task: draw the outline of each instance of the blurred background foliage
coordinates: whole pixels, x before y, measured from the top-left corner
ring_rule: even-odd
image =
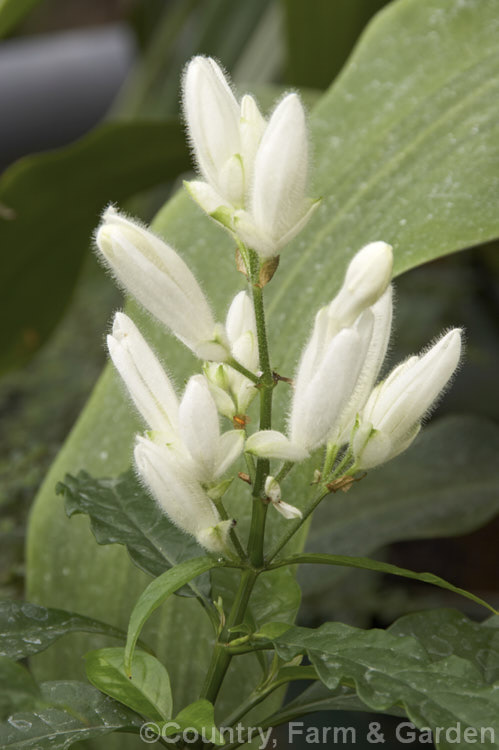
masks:
[[[103,333],[112,311],[121,302],[118,291],[92,258],[90,238],[103,206],[115,200],[149,221],[190,166],[179,119],[179,77],[187,59],[198,52],[216,56],[231,73],[237,87],[254,89],[265,107],[286,87],[300,87],[309,106],[336,77],[370,18],[386,3],[381,0],[250,0],[0,0],[0,65],[22,45],[45,43],[45,55],[63,35],[113,31],[122,45],[121,69],[103,98],[98,68],[90,70],[89,95],[101,96],[91,123],[86,115],[55,127],[48,116],[44,133],[35,115],[29,123],[30,133],[20,159],[10,164],[9,153],[1,154],[0,199],[1,294],[0,411],[0,595],[23,597],[23,537],[29,508],[42,479],[87,398],[104,362]],[[496,377],[499,366],[499,264],[495,242],[421,266],[397,280],[398,302],[392,362],[418,349],[440,327],[464,325],[469,343],[465,367],[440,411],[466,413],[499,419]],[[495,569],[498,520],[460,538],[397,543],[382,552],[386,559],[406,567],[431,569],[497,604],[499,592]],[[445,602],[441,594],[371,575],[357,578],[354,597],[347,577],[337,589],[333,615],[358,625],[385,624],[404,612]],[[326,588],[314,593],[308,602],[307,623],[311,625],[332,614]],[[44,111],[60,118],[60,97],[68,96],[55,88],[45,91]]]

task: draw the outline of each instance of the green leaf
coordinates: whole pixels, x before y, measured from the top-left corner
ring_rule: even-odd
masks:
[[[67,514],[70,518],[75,514],[84,513],[90,516],[92,530],[99,544],[124,544],[135,564],[147,573],[156,577],[178,563],[206,553],[192,537],[184,533],[172,523],[154,500],[137,481],[134,472],[130,470],[116,479],[95,479],[82,470],[77,477],[67,475],[64,483],[59,483],[57,491],[65,496]],[[209,593],[210,585],[209,578],[204,579],[178,593],[198,596]]]
[[[0,0],[0,37],[3,37],[11,31],[17,24],[21,22],[24,18],[41,0]]]
[[[307,544],[310,551],[333,549],[340,555],[365,554],[393,541],[464,534],[477,528],[496,514],[499,509],[499,469],[496,459],[499,449],[499,429],[495,424],[480,417],[444,417],[423,430],[414,447],[379,469],[370,473],[346,494],[340,492],[325,499],[316,511]],[[331,569],[323,572],[302,570],[299,577],[308,593],[318,593],[345,573]]]
[[[167,571],[150,583],[135,605],[130,618],[127,640],[125,650],[125,664],[128,675],[130,674],[132,657],[138,637],[146,621],[157,608],[174,592],[194,578],[216,567],[219,563],[212,558],[204,557],[185,561]]]
[[[395,243],[397,273],[437,256],[476,244],[499,233],[499,213],[495,208],[497,189],[498,97],[491,94],[496,81],[492,70],[499,54],[496,39],[498,21],[494,1],[450,3],[445,0],[401,0],[379,15],[367,30],[345,71],[312,112],[310,127],[317,173],[313,195],[323,195],[323,203],[308,227],[283,253],[279,270],[267,289],[272,365],[280,374],[291,376],[317,308],[330,300],[338,287],[347,261],[361,245],[376,238]],[[97,476],[117,475],[129,466],[137,420],[108,368],[40,492],[31,517],[28,542],[30,598],[82,611],[123,625],[132,602],[144,586],[144,577],[128,563],[118,545],[96,548],[85,523],[73,523],[70,530],[52,490],[63,474],[83,468]],[[153,227],[180,251],[203,284],[219,320],[223,320],[231,299],[244,282],[233,266],[234,245],[226,233],[208,220],[186,196],[176,196],[157,217]],[[208,666],[213,633],[195,602],[172,597],[158,615],[148,641],[165,661],[182,705],[191,702]],[[179,344],[163,334],[151,320],[130,306],[131,314],[158,352],[162,353],[179,383],[193,372],[193,359]],[[245,668],[231,672],[221,694],[221,711],[231,711],[247,691],[249,681],[258,679],[258,665],[245,660]],[[58,676],[64,663],[78,668],[76,641],[62,643],[39,658],[38,672]],[[246,529],[249,504],[245,487],[234,482],[227,498],[228,512],[238,518],[238,531]],[[490,486],[478,497],[479,513],[470,503],[468,517],[479,523],[491,516],[497,506]],[[362,534],[357,550],[349,550],[344,536],[356,527],[351,517],[351,526],[342,522],[342,547],[321,547],[343,554],[368,554],[371,542],[369,533]],[[293,492],[285,495],[286,501],[299,503],[309,494],[310,473],[293,472]],[[284,417],[289,405],[289,390],[281,383],[275,390],[275,414]],[[269,546],[273,544],[287,522],[268,509]],[[441,490],[452,478],[448,464],[441,464],[439,479]],[[469,466],[468,485],[480,482],[480,467]],[[354,490],[331,501],[355,504]],[[301,550],[303,534],[290,545],[289,554]],[[409,534],[418,517],[412,516],[402,530]],[[355,491],[376,478],[374,471]],[[71,575],[61,575],[62,559]],[[401,523],[404,509],[391,520]],[[423,481],[426,468],[423,463],[418,481]],[[482,450],[487,444],[474,432]]]
[[[449,609],[436,609],[405,615],[388,628],[388,632],[398,637],[413,636],[423,644],[430,657],[437,661],[452,654],[469,660],[481,674],[485,683],[492,683],[499,680],[499,620],[495,618],[480,624],[472,621],[458,611]]]
[[[295,554],[280,561],[275,565],[313,564],[339,566],[375,571],[416,580],[436,586],[460,595],[490,610],[495,614],[499,614],[492,606],[477,596],[431,573],[425,572],[420,573],[399,567],[395,565],[363,557],[356,557],[318,553],[313,554]]]
[[[497,739],[499,727],[499,693],[494,685],[487,686],[477,668],[467,660],[452,655],[434,662],[428,655],[422,644],[413,637],[397,637],[388,632],[380,630],[363,631],[340,623],[327,623],[316,630],[293,627],[273,643],[281,658],[288,660],[299,654],[306,654],[326,687],[336,690],[342,680],[354,684],[359,697],[372,709],[384,711],[395,705],[402,706],[416,726],[433,728],[462,726],[475,728],[480,736],[481,727],[490,727]],[[437,748],[448,747],[447,742],[436,739]],[[493,740],[492,745],[497,748],[497,740]]]
[[[82,740],[98,738],[116,731],[138,733],[143,721],[138,715],[87,684],[74,681],[55,681],[43,683],[40,687],[45,706],[34,711],[25,711],[17,713],[10,717],[8,722],[0,724],[0,746],[5,750],[20,750],[31,747],[41,750],[63,750]]]
[[[153,720],[167,720],[171,717],[172,705],[172,696],[169,675],[164,666],[153,656],[142,651],[135,651],[131,660],[131,666],[129,672],[125,672],[124,661],[124,648],[105,648],[90,652],[85,655],[87,677],[92,684],[104,693],[124,704],[133,710]]]
[[[174,177],[189,165],[182,129],[177,121],[160,122],[106,123],[70,146],[44,154],[23,158],[6,170],[0,180],[0,245],[9,250],[3,254],[1,295],[6,308],[12,310],[8,322],[5,315],[0,322],[0,334],[4,343],[0,360],[0,369],[24,362],[48,336],[67,304],[89,245],[93,229],[104,206],[111,201],[121,202],[133,194]]]
[[[287,82],[294,86],[327,87],[341,69],[365,25],[380,8],[387,4],[387,0],[317,0],[313,3],[305,3],[300,0],[284,0],[285,18],[286,22],[285,29],[288,49],[287,64]]]
[[[0,719],[6,718],[14,712],[32,708],[40,703],[41,699],[39,687],[25,668],[16,662],[4,656],[0,656]]]
[[[49,647],[54,641],[71,632],[78,632],[97,633],[123,639],[127,636],[124,632],[105,623],[70,612],[56,609],[49,609],[32,603],[6,600],[0,602],[0,656],[6,656],[12,659],[18,660],[39,652]]]
[[[214,709],[213,705],[206,699],[201,699],[185,707],[173,720],[174,726],[170,725],[161,733],[166,737],[173,735],[188,729],[194,729],[208,741],[216,745],[223,745],[224,741],[215,724]]]

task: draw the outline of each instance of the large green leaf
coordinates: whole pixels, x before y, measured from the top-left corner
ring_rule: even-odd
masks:
[[[196,730],[201,736],[205,737],[216,745],[223,745],[224,741],[217,728],[215,722],[213,705],[207,699],[201,699],[185,707],[173,720],[174,725],[166,728],[163,734],[166,737],[187,730]]]
[[[372,709],[384,711],[395,705],[402,706],[416,726],[432,728],[469,727],[476,729],[479,737],[481,728],[492,728],[493,742],[480,743],[480,747],[499,747],[499,694],[496,685],[486,685],[479,670],[468,660],[452,655],[433,661],[417,638],[393,634],[380,630],[362,630],[339,623],[327,623],[316,630],[293,627],[273,642],[281,658],[288,660],[300,654],[307,654],[320,678],[329,689],[335,690],[342,680],[353,682],[360,698]],[[436,737],[436,748],[446,748],[454,746],[444,738],[440,740]],[[465,741],[457,747],[467,747]]]
[[[268,288],[273,366],[282,374],[290,376],[317,307],[330,299],[340,282],[346,262],[361,244],[381,237],[395,244],[397,273],[437,256],[483,241],[499,234],[499,215],[491,198],[497,188],[497,138],[499,97],[491,95],[498,80],[492,76],[499,54],[495,38],[499,21],[492,0],[449,3],[445,0],[400,0],[374,19],[341,77],[313,111],[310,130],[315,152],[315,192],[324,195],[323,204],[308,227],[284,252],[278,273]],[[144,587],[144,578],[132,569],[117,546],[96,549],[85,523],[74,518],[70,531],[53,488],[65,473],[84,468],[97,476],[112,476],[128,468],[136,422],[109,369],[98,385],[70,440],[66,443],[39,496],[33,512],[28,543],[30,597],[52,605],[70,607],[123,625],[131,603]],[[243,279],[234,271],[233,245],[224,232],[209,222],[184,195],[173,199],[156,219],[155,228],[182,251],[201,280],[220,318]],[[148,640],[168,666],[175,694],[182,704],[195,699],[206,668],[211,636],[196,602],[171,599],[161,610]],[[149,318],[131,312],[158,350],[163,351],[178,380],[192,372],[193,360],[177,343],[161,334]],[[236,672],[232,671],[221,695],[225,710],[230,710],[257,674],[249,663]],[[45,653],[39,671],[57,675],[61,663],[79,665],[74,656],[82,644],[74,641]],[[243,526],[249,503],[234,492],[229,505]],[[297,499],[309,492],[309,476],[292,475]],[[289,392],[282,384],[276,390],[276,414],[284,414]],[[285,522],[269,509],[269,532],[274,538]],[[298,550],[302,541],[297,538],[290,552]],[[441,481],[451,478],[443,465]],[[167,648],[174,636],[176,649]],[[69,575],[59,573],[64,565]]]
[[[426,428],[411,449],[380,469],[369,474],[346,494],[340,492],[325,499],[316,513],[307,542],[308,550],[316,552],[330,551],[340,555],[366,554],[388,543],[401,540],[464,534],[477,528],[499,511],[499,468],[495,459],[499,450],[499,430],[495,424],[484,419],[471,417],[447,417]],[[317,594],[345,573],[328,568],[327,570],[301,570],[301,579],[308,592]]]
[[[93,685],[106,694],[148,718],[156,720],[167,720],[171,717],[172,707],[172,697],[169,676],[164,666],[153,656],[141,651],[136,651],[133,656],[129,672],[125,671],[124,660],[125,653],[123,648],[105,648],[90,652],[85,655],[87,677]]]
[[[139,568],[155,577],[161,575],[165,570],[187,559],[204,555],[205,551],[195,542],[194,538],[184,533],[174,525],[137,480],[132,470],[114,479],[95,479],[86,472],[80,472],[77,477],[66,476],[65,481],[58,486],[58,491],[66,497],[66,510],[69,516],[83,512],[90,516],[92,530],[99,544],[125,544],[132,559]],[[188,595],[209,594],[210,583],[207,578],[181,590]]]
[[[23,666],[5,656],[0,656],[0,719],[6,719],[10,714],[35,707],[41,702],[40,689],[29,673]]]
[[[5,750],[20,750],[24,748],[34,747],[38,750],[64,750],[77,742],[88,739],[97,738],[118,731],[138,733],[143,721],[137,714],[103,694],[88,684],[74,681],[56,681],[43,683],[40,687],[43,700],[46,706],[34,711],[24,711],[13,714],[7,722],[0,724],[0,746]]]
[[[124,632],[105,623],[67,611],[56,609],[48,609],[32,603],[6,600],[0,602],[0,656],[6,656],[13,659],[21,659],[44,650],[62,636],[72,632],[80,632],[97,633],[124,640],[126,636]]]
[[[31,10],[36,5],[41,1],[39,0],[0,0],[0,38],[9,33]]]
[[[453,655],[469,660],[480,671],[485,682],[490,683],[499,681],[499,622],[497,616],[481,624],[472,621],[458,611],[447,609],[440,609],[413,613],[399,619],[387,629],[394,636],[414,636],[423,644],[430,657],[437,660]]]
[[[111,201],[120,202],[137,192],[173,178],[188,166],[188,158],[181,126],[177,121],[159,122],[133,122],[102,125],[74,144],[52,152],[21,159],[4,172],[0,180],[0,244],[3,248],[1,292],[4,306],[10,312],[0,320],[0,334],[3,344],[0,360],[0,369],[26,360],[38,347],[50,332],[67,304],[90,241],[92,231],[104,206]]]

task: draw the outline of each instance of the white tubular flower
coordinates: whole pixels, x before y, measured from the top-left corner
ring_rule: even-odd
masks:
[[[209,551],[215,554],[226,554],[231,552],[232,548],[229,538],[230,531],[234,524],[232,520],[219,521],[220,522],[214,526],[203,529],[196,534],[196,538],[199,544]]]
[[[342,414],[336,429],[329,436],[327,442],[338,445],[342,445],[349,442],[357,413],[362,410],[373,388],[386,355],[390,337],[393,311],[393,295],[391,285],[376,303],[370,307],[374,319],[371,338],[365,359],[352,395]]]
[[[259,367],[259,357],[255,315],[252,300],[246,292],[242,291],[236,295],[229,309],[226,320],[226,330],[233,358],[251,372],[256,373]],[[250,403],[257,392],[254,384],[242,374],[230,367],[226,367],[229,387],[233,397],[237,414],[244,415]]]
[[[391,280],[393,264],[393,254],[392,247],[384,242],[379,241],[370,243],[357,252],[348,266],[343,284],[339,292],[329,305],[328,314],[332,325],[339,328],[352,325],[360,313],[366,308],[374,304],[386,290]]]
[[[274,477],[269,475],[266,479],[265,484],[265,492],[273,507],[287,519],[303,518],[303,514],[299,509],[292,505],[282,501],[280,485]]]
[[[310,343],[306,347],[299,366],[296,380],[289,424],[290,437],[293,444],[302,446],[309,453],[326,442],[328,437],[337,427],[342,413],[348,404],[358,381],[368,350],[372,335],[373,325],[373,314],[369,309],[364,312],[353,327],[343,329],[328,341],[324,334],[327,323],[327,315],[324,310],[318,314]]]
[[[458,366],[461,353],[461,329],[453,329],[443,337],[424,354],[410,358],[394,369],[388,377],[373,390],[361,415],[359,425],[354,437],[353,446],[356,465],[359,469],[368,469],[385,462],[399,454],[411,444],[420,429],[421,421],[446,386]]]
[[[245,447],[245,451],[259,457],[289,461],[294,462],[298,462],[307,458],[309,454],[304,448],[299,445],[293,444],[290,439],[280,432],[275,430],[263,430],[252,434],[248,437]]]
[[[135,463],[141,477],[157,501],[175,525],[190,534],[194,535],[202,543],[200,536],[204,530],[210,529],[220,523],[221,519],[214,505],[187,468],[178,462],[167,446],[158,444],[148,438],[138,437],[134,452]]]
[[[262,257],[267,259],[279,254],[280,249],[292,239],[305,225],[318,204],[306,198],[308,171],[308,143],[305,114],[299,97],[294,93],[286,96],[273,112],[256,154],[249,211],[235,213],[235,230],[245,244],[253,249]]]
[[[244,445],[244,433],[239,430],[229,431],[220,436],[219,420],[216,405],[205,378],[201,375],[190,377],[179,408],[179,434],[193,461],[196,478],[200,481],[206,483],[212,482],[222,475],[241,453]]]
[[[177,439],[178,423],[178,400],[174,389],[165,371],[131,319],[127,315],[117,312],[114,319],[112,334],[107,337],[107,345],[112,361],[124,382],[135,405],[150,428],[161,433],[166,442],[173,442]]]
[[[304,109],[298,96],[290,93],[279,103],[267,124],[253,98],[247,95],[238,103],[220,67],[210,58],[197,56],[188,64],[183,82],[183,104],[186,123],[197,164],[204,180],[196,180],[185,183],[187,190],[204,211],[232,232],[241,241],[265,259],[273,257],[303,228],[318,203],[305,198],[308,172],[308,144]]]
[[[177,253],[153,233],[109,207],[104,214],[96,236],[96,243],[102,257],[121,285],[200,358],[224,361],[228,355],[223,328],[215,323],[208,303],[197,281],[187,266]]]

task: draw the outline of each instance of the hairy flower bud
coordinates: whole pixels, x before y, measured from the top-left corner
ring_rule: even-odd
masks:
[[[102,257],[121,285],[200,358],[224,361],[228,355],[223,328],[215,324],[209,305],[193,274],[177,253],[157,236],[139,224],[112,209],[108,207],[96,235],[96,243]]]
[[[411,357],[393,370],[388,377],[373,390],[361,415],[359,425],[354,437],[353,446],[356,463],[359,469],[368,469],[385,462],[396,456],[408,447],[417,435],[422,420],[448,383],[458,365],[461,353],[461,329],[453,329],[422,355]]]

